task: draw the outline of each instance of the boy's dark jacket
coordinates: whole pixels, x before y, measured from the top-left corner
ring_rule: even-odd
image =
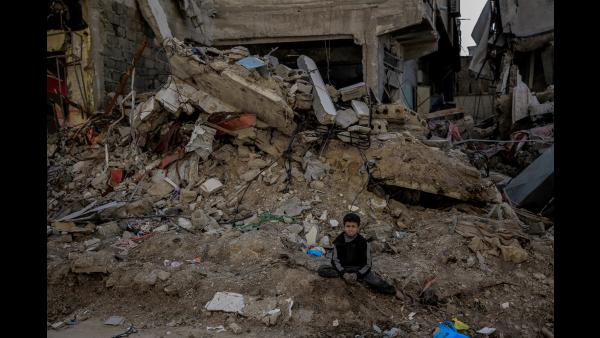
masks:
[[[347,272],[358,272],[356,271],[349,271],[359,269],[367,265],[367,240],[359,234],[350,242],[345,243],[344,233],[341,233],[333,242],[337,252],[337,256],[344,269],[349,268],[351,269]],[[344,273],[346,271],[340,271],[340,273]]]

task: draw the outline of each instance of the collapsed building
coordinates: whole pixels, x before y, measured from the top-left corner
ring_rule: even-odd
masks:
[[[432,324],[443,321],[444,311],[432,311],[413,322],[414,313],[405,321],[402,309],[388,299],[368,298],[362,289],[350,301],[338,280],[324,286],[312,273],[332,255],[331,239],[340,232],[339,221],[348,210],[359,213],[377,256],[391,268],[388,277],[405,292],[402,300],[411,310],[445,306],[452,315],[466,309],[481,312],[509,293],[528,300],[533,283],[525,269],[539,271],[535,286],[552,293],[550,258],[553,248],[553,221],[513,204],[505,193],[518,192],[519,202],[537,201],[536,194],[546,194],[548,190],[522,188],[523,178],[504,190],[510,177],[488,170],[473,153],[521,152],[523,147],[475,149],[460,136],[478,132],[472,118],[452,107],[459,50],[458,32],[459,1],[334,1],[326,4],[266,1],[221,1],[51,1],[54,24],[49,39],[49,80],[55,81],[48,101],[57,129],[48,135],[48,307],[54,330],[74,321],[60,318],[87,318],[86,306],[104,312],[107,299],[136,297],[138,303],[157,302],[161,315],[148,314],[142,306],[121,311],[145,317],[145,329],[155,325],[173,327],[211,322],[229,323],[182,336],[204,336],[207,331],[241,333],[239,323],[268,337],[282,334],[263,327],[283,328],[300,336],[320,335],[343,320],[345,333],[365,332],[365,324],[385,319],[387,336],[430,335]],[[538,303],[526,301],[528,307],[510,314],[510,322],[544,319],[551,300],[535,294]],[[472,318],[477,326],[493,325],[512,335],[532,334],[533,327],[505,325],[492,320],[496,313],[485,311],[481,319]],[[487,279],[497,282],[487,301],[460,298],[467,288]],[[518,289],[504,281],[508,265],[524,281]],[[548,136],[546,129],[519,133],[519,140]],[[346,315],[352,306],[358,309],[359,322],[351,322]],[[546,182],[551,175],[534,175],[536,182]],[[547,156],[533,167],[547,167]],[[76,285],[66,297],[65,285]],[[98,293],[100,297],[85,297],[86,292]],[[431,277],[432,270],[444,278]],[[182,312],[181,318],[166,318]]]

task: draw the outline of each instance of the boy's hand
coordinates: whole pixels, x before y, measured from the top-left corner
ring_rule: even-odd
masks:
[[[344,280],[351,282],[353,282],[357,280],[357,274],[355,273],[344,273],[343,276]]]

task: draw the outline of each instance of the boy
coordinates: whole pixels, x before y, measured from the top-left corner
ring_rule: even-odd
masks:
[[[360,217],[354,213],[348,213],[343,217],[344,232],[339,235],[333,242],[334,246],[331,266],[327,265],[321,266],[318,270],[318,274],[322,277],[336,277],[340,276],[348,282],[363,281],[380,293],[387,294],[396,294],[395,288],[386,282],[379,276],[375,272],[371,271],[372,261],[370,244],[364,237],[359,234],[360,226]]]

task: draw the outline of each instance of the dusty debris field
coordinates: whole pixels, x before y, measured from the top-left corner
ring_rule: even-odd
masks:
[[[279,65],[266,65],[263,74],[234,63],[250,54],[243,46],[224,51],[204,47],[201,54],[174,38],[165,43],[173,74],[159,92],[136,95],[134,108],[121,101],[113,114],[97,113],[80,127],[66,128],[48,137],[47,304],[49,337],[92,337],[125,332],[131,324],[139,331],[131,336],[226,337],[236,335],[260,337],[432,337],[439,323],[456,318],[470,327],[461,332],[474,338],[482,328],[493,328],[491,337],[549,337],[553,332],[554,254],[553,224],[546,219],[517,210],[504,202],[493,180],[484,178],[460,149],[437,148],[425,142],[426,127],[416,114],[396,104],[373,104],[364,90],[329,89],[315,93],[312,87],[321,75]],[[341,231],[342,216],[350,210],[360,213],[364,235],[371,241],[374,253],[374,269],[401,291],[398,298],[377,294],[361,285],[347,285],[340,279],[323,279],[316,274],[318,266],[329,263],[331,242]],[[228,307],[214,305],[219,297],[233,298]],[[113,316],[120,317],[115,327],[101,324]],[[309,249],[327,253],[323,258],[307,254]]]
[[[110,223],[98,226],[93,231],[52,230],[48,238],[48,324],[70,319],[107,318],[113,315],[125,316],[122,331],[132,322],[141,333],[145,330],[178,336],[233,335],[232,322],[240,335],[277,337],[282,336],[384,336],[372,328],[375,323],[382,331],[398,328],[398,336],[417,337],[431,336],[438,323],[455,317],[471,326],[466,335],[483,336],[474,332],[486,326],[496,328],[495,337],[540,337],[542,329],[553,331],[553,236],[548,232],[542,235],[527,235],[508,225],[512,221],[487,218],[489,208],[462,203],[439,209],[404,204],[392,199],[385,201],[362,187],[367,175],[349,175],[347,164],[360,159],[357,150],[338,141],[331,143],[323,158],[331,167],[321,180],[309,182],[300,174],[295,175],[288,193],[282,193],[285,183],[268,184],[264,178],[253,181],[244,198],[240,213],[259,214],[265,211],[273,212],[295,196],[300,202],[300,212],[294,219],[267,221],[256,230],[241,231],[230,224],[214,225],[213,231],[184,230],[175,218],[136,219],[134,215],[151,214],[157,208],[183,208],[182,216],[190,213],[189,204],[177,199],[144,196],[120,208],[129,218],[119,219],[118,225],[138,222],[150,235],[120,247],[116,245],[132,234]],[[317,266],[328,262],[328,258],[310,256],[296,239],[304,236],[307,225],[318,224],[319,237],[338,235],[340,227],[332,227],[330,220],[340,220],[356,196],[355,204],[365,224],[363,232],[373,238],[376,270],[403,291],[405,298],[401,300],[377,294],[362,286],[348,286],[340,279],[323,279],[316,274]],[[231,152],[238,160],[204,164],[199,175],[219,178],[226,183],[218,193],[200,195],[204,208],[237,192],[236,187],[246,182],[238,176],[249,170],[249,163],[264,165],[273,162],[271,157],[252,152],[245,155]],[[254,309],[243,315],[207,311],[204,306],[219,291],[240,293]],[[500,250],[493,245],[496,234],[471,237],[478,225],[500,227]],[[512,236],[522,242],[526,257],[512,257],[504,241]],[[435,278],[427,297],[419,296],[426,282]],[[215,151],[215,157],[223,156],[231,148],[226,146]],[[120,212],[115,211],[98,215],[106,221]],[[227,332],[217,333],[206,328],[222,325]],[[281,309],[276,319],[264,314],[273,309]],[[74,210],[86,205],[76,200],[71,202]],[[338,163],[340,150],[345,152],[345,163]],[[166,265],[165,260],[181,262],[182,266]],[[99,239],[100,243],[86,242],[93,238]],[[68,334],[69,327],[59,329]]]

